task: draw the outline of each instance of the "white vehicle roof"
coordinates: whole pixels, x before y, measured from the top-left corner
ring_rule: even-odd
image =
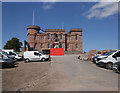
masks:
[[[12,49],[2,49],[2,51],[9,53],[10,52],[14,52],[14,50]]]
[[[14,51],[14,49],[2,49],[2,51]]]
[[[40,52],[38,51],[26,51],[23,53],[28,52]]]

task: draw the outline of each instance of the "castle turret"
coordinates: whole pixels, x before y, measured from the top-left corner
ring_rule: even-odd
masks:
[[[27,26],[27,43],[29,44],[30,50],[35,50],[37,45],[37,34],[39,33],[40,27],[38,26]]]

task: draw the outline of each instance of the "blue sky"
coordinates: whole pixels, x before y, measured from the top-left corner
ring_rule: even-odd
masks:
[[[92,50],[94,49],[98,50],[109,49],[117,49],[118,47],[118,18],[117,7],[113,7],[117,5],[116,3],[111,3],[89,2],[63,2],[50,3],[42,2],[31,2],[33,3],[25,2],[18,3],[10,2],[3,2],[2,5],[2,45],[4,46],[7,41],[13,37],[15,37],[19,38],[21,42],[25,42],[23,41],[27,39],[27,32],[26,28],[28,25],[32,25],[33,10],[34,8],[35,14],[35,25],[37,25],[41,27],[43,29],[60,29],[62,28],[62,24],[64,24],[64,26],[63,26],[67,33],[71,28],[82,28],[83,30],[83,50],[86,51]]]

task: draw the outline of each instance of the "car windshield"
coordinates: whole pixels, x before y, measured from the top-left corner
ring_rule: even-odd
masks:
[[[39,54],[44,55],[44,53],[39,52]]]
[[[116,50],[112,50],[112,51],[102,54],[103,55],[110,55],[114,53],[115,51],[116,53]]]
[[[6,52],[2,51],[2,54],[6,55],[10,55]]]
[[[18,55],[20,53],[16,52],[13,52],[13,53]]]

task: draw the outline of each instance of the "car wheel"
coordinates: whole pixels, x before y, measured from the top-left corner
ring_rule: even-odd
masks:
[[[80,56],[78,56],[78,59],[80,59]]]
[[[42,62],[45,62],[45,58],[42,58]]]
[[[25,59],[25,62],[29,62],[30,60],[29,59]]]
[[[106,66],[106,68],[112,70],[113,68],[113,64],[111,63],[107,63]]]

